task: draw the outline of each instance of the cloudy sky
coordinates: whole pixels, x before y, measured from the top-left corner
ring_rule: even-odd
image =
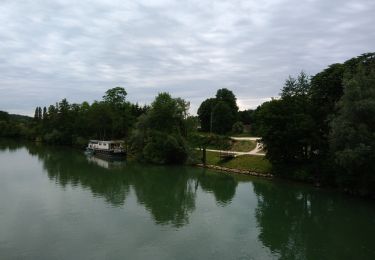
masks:
[[[312,76],[329,65],[368,52],[375,51],[375,0],[267,0],[263,1],[249,0],[144,0],[140,1],[132,0],[0,0],[0,109],[15,113],[32,115],[36,106],[46,106],[64,98],[76,102],[99,100],[107,89],[117,86],[125,86],[130,102],[149,103],[159,91],[167,91],[191,102],[191,112],[195,113],[198,106],[205,98],[213,96],[218,88],[228,87],[236,94],[241,109],[252,108],[271,97],[277,96],[285,78],[289,75],[297,75],[302,69]]]

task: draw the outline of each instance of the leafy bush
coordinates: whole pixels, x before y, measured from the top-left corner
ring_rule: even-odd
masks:
[[[237,122],[233,124],[232,128],[232,132],[236,134],[240,134],[244,132],[244,126],[242,122],[241,121],[237,121]]]

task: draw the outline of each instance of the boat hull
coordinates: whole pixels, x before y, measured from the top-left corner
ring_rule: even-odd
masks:
[[[111,158],[124,158],[126,156],[126,152],[124,151],[105,150],[99,149],[89,149],[91,150],[91,154],[95,155],[100,156]]]

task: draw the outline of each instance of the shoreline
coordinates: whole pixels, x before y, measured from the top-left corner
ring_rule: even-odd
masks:
[[[249,176],[263,177],[264,178],[273,179],[274,177],[275,176],[269,173],[259,173],[254,171],[248,170],[244,170],[232,168],[230,168],[214,165],[207,164],[205,165],[200,163],[198,164],[194,164],[194,166],[202,168],[204,168],[222,171],[230,173],[241,174]]]

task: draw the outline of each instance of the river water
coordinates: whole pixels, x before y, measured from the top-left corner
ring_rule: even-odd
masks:
[[[375,259],[375,202],[349,197],[337,192],[314,188],[306,185],[241,176],[233,176],[214,171],[191,167],[142,165],[132,162],[113,162],[94,157],[87,157],[80,151],[62,147],[52,147],[1,140],[0,145],[0,259]]]

